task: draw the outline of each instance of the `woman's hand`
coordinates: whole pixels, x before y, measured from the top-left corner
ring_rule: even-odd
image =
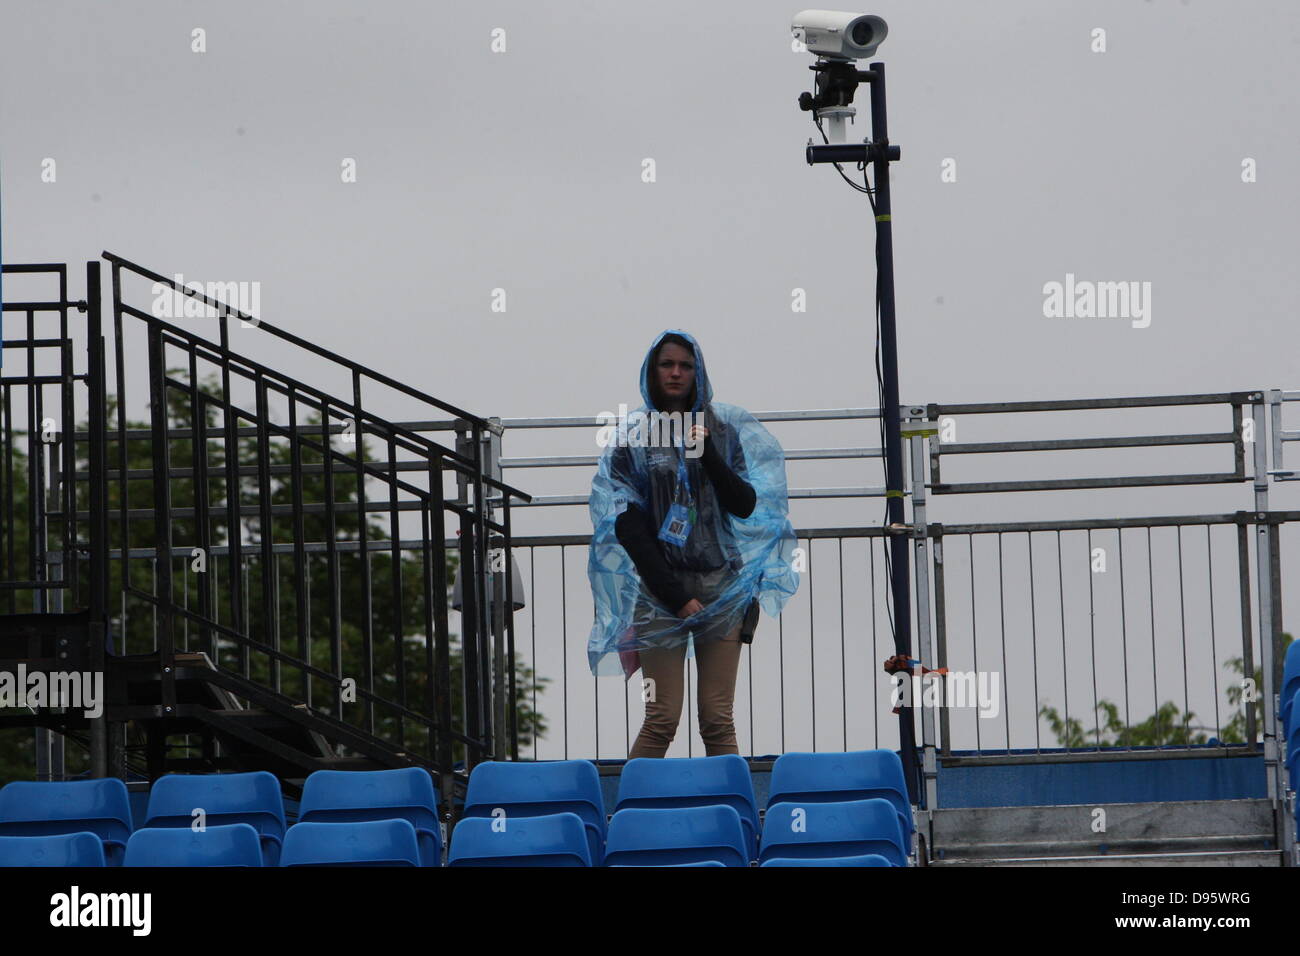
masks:
[[[678,617],[684,619],[702,610],[703,606],[697,599],[691,598],[677,613]]]

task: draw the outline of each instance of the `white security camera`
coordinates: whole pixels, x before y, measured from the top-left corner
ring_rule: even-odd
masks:
[[[792,32],[811,52],[827,59],[842,60],[856,60],[871,57],[887,34],[887,23],[878,16],[812,9],[802,11],[794,17],[791,26]]]

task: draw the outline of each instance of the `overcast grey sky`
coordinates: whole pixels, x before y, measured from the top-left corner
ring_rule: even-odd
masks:
[[[796,99],[810,84],[809,55],[791,49],[789,24],[800,3],[577,2],[8,2],[0,10],[0,158],[4,261],[86,261],[106,249],[168,275],[261,283],[261,318],[479,414],[518,417],[584,415],[640,404],[636,378],[647,344],[665,327],[687,328],[703,344],[717,399],[759,410],[875,406],[871,210],[830,168],[806,166],[803,145],[816,131]],[[891,139],[903,152],[892,172],[901,399],[916,403],[1171,394],[1299,386],[1296,334],[1300,8],[1290,1],[912,2],[863,8],[886,18]],[[1232,511],[1253,506],[1248,486],[939,500],[931,520]],[[959,440],[1228,429],[1223,411],[1031,421],[958,422]],[[1150,321],[1044,318],[1044,285],[1070,273],[1080,280],[1150,282]],[[1223,448],[1042,459],[1035,476],[1230,469]],[[795,527],[874,523],[882,507],[877,501],[794,502]],[[772,429],[787,447],[875,444],[875,424]],[[795,487],[882,484],[877,463],[790,466]],[[594,453],[588,436],[507,436],[506,454]],[[585,493],[590,473],[507,475],[537,493]],[[520,517],[521,531],[587,530],[585,508]],[[1005,458],[944,466],[950,481],[1017,476]],[[248,353],[293,374],[302,359],[263,337]],[[1296,485],[1277,485],[1272,506],[1300,508]],[[867,136],[867,90],[862,89],[857,138]],[[193,30],[205,31],[206,53],[192,52]],[[791,311],[795,289],[806,293],[806,312]],[[341,181],[346,160],[355,160],[356,182]],[[585,640],[569,632],[570,661]]]

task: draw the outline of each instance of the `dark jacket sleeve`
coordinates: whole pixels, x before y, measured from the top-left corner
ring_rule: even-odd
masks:
[[[734,439],[729,443],[732,453],[732,463],[728,464],[722,458],[713,441],[713,431],[704,440],[701,462],[714,487],[720,504],[730,513],[741,518],[746,518],[753,513],[756,502],[756,494],[752,486],[737,474],[737,470],[745,470],[744,453],[738,440]]]
[[[675,614],[692,598],[668,566],[657,544],[657,532],[649,516],[635,504],[629,504],[626,510],[616,519],[615,530],[619,541],[632,559],[646,588],[666,605]]]

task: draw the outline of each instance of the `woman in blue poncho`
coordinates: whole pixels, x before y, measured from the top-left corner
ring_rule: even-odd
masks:
[[[642,668],[646,719],[629,757],[664,756],[675,735],[683,700],[683,663],[690,645],[697,659],[700,731],[708,755],[739,752],[731,713],[740,650],[752,637],[759,607],[776,617],[799,582],[790,564],[796,538],[789,522],[783,451],[773,436],[746,410],[714,401],[700,345],[686,332],[667,329],[654,340],[642,365],[640,387],[645,406],[602,430],[602,454],[589,499],[594,532],[588,562],[596,615],[588,646],[592,673],[632,673]]]

